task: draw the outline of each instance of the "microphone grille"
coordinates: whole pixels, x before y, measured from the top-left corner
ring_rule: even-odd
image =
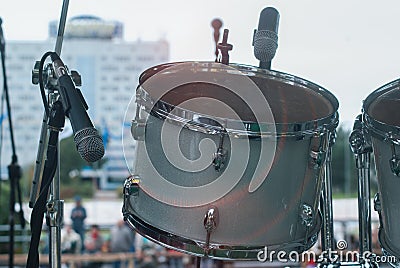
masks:
[[[256,58],[262,62],[268,62],[272,60],[276,53],[276,52],[278,45],[278,36],[275,32],[267,30],[257,30],[254,34],[253,44],[254,46],[254,54]]]
[[[104,155],[104,147],[102,139],[95,128],[91,127],[92,128],[86,128],[81,130],[76,133],[74,137],[74,141],[76,145],[78,153],[80,154],[82,158],[88,162],[95,162],[101,159]]]

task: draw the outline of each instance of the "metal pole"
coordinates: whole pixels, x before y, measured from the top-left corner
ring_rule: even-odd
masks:
[[[47,207],[48,216],[50,221],[50,234],[49,238],[50,252],[50,263],[52,268],[61,268],[61,229],[63,218],[63,214],[64,210],[63,206],[64,204],[63,200],[60,200],[60,143],[58,140],[57,149],[57,168],[54,179],[51,186],[50,193],[50,198]],[[55,52],[59,55],[61,55],[62,44],[66,22],[67,12],[68,12],[69,0],[63,0],[63,4],[61,12],[57,37],[55,48]],[[58,94],[54,93],[50,97],[53,101],[57,101]]]
[[[346,195],[349,195],[351,191],[351,183],[350,164],[350,148],[344,143],[343,147],[344,159],[344,177],[345,187],[344,191]]]
[[[49,241],[50,251],[49,259],[52,268],[57,268],[61,267],[61,229],[63,218],[63,202],[60,198],[60,158],[59,141],[58,139],[57,150],[57,169],[55,175],[55,177],[52,182],[50,190],[50,196],[49,200],[47,204],[47,212],[49,221],[50,229]],[[58,94],[52,93],[50,96],[50,103],[54,103],[56,100]]]
[[[60,56],[61,56],[61,52],[63,39],[66,21],[67,13],[68,12],[69,0],[63,0],[63,4],[59,24],[58,32],[56,41],[55,52]]]
[[[8,166],[8,172],[10,184],[9,214],[9,267],[13,267],[14,265],[15,222],[15,206],[16,200],[15,191],[18,191],[18,196],[20,208],[19,214],[20,216],[20,224],[23,229],[25,225],[25,221],[22,208],[21,195],[20,190],[19,181],[22,175],[21,169],[18,163],[18,158],[16,153],[16,149],[14,135],[12,120],[12,115],[10,106],[10,102],[6,71],[5,58],[5,41],[2,26],[2,21],[0,17],[0,47],[1,61],[3,80],[3,88],[5,95],[6,104],[8,121],[9,125],[10,139],[12,151],[11,162]]]
[[[355,156],[358,179],[358,197],[359,219],[359,227],[360,255],[362,256],[367,251],[371,252],[372,245],[371,240],[371,221],[370,186],[370,159],[372,151],[372,147],[369,134],[365,130],[362,114],[356,118],[354,125],[353,130],[349,138],[350,145]]]
[[[359,217],[359,231],[360,251],[361,256],[363,253],[368,251],[371,252],[372,243],[371,242],[371,217],[370,213],[371,209],[370,198],[370,153],[367,152],[356,156],[356,162],[358,173],[359,180],[358,181],[358,195]]]
[[[322,246],[323,251],[328,252],[334,250],[333,226],[333,217],[332,194],[332,177],[331,158],[332,160],[331,153],[331,142],[329,142],[329,146],[327,150],[326,158],[324,182],[322,195],[323,197],[323,228],[322,237],[323,235],[322,242]],[[332,134],[329,134],[328,140],[330,140]]]

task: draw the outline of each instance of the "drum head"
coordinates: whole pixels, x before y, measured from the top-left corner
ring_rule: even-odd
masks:
[[[395,87],[386,92],[379,96],[372,102],[368,108],[367,113],[374,119],[380,122],[391,125],[396,126],[400,126],[400,116],[395,116],[400,110],[400,91],[399,87]]]
[[[262,93],[270,105],[276,123],[292,123],[312,121],[318,119],[326,117],[333,113],[333,106],[322,96],[316,92],[307,88],[285,83],[281,81],[271,80],[260,77],[251,77],[250,79],[260,88]],[[255,121],[254,113],[248,105],[237,95],[228,89],[219,85],[201,82],[194,82],[192,83],[178,86],[164,96],[162,100],[175,106],[188,100],[201,97],[216,99],[227,104],[231,107],[238,113],[243,121]],[[195,102],[190,108],[195,112],[207,115],[211,111],[216,111],[217,113],[211,115],[214,116],[233,119],[231,115],[221,110],[219,111],[212,107],[212,102]]]
[[[161,109],[171,110],[178,106],[189,111],[214,118],[221,118],[229,120],[240,118],[242,122],[272,123],[284,125],[299,124],[310,122],[318,122],[331,123],[323,119],[332,117],[338,109],[338,103],[335,97],[326,90],[313,83],[291,75],[247,66],[237,65],[228,66],[215,63],[179,63],[159,66],[149,69],[143,73],[140,79],[140,85],[152,97],[156,96],[163,104]],[[272,113],[272,120],[267,117],[260,120],[255,114],[265,114],[266,105],[250,105],[242,95],[254,94],[256,90],[261,93],[259,99],[264,99],[269,109]],[[222,106],[216,105],[216,100],[232,108],[227,110]],[[312,124],[305,129],[314,128],[316,124]],[[165,90],[160,98],[160,89]],[[201,98],[201,101],[189,101]],[[236,87],[240,90],[231,90]]]
[[[366,114],[366,117],[368,126],[380,131],[384,134],[390,132],[395,132],[400,130],[400,117],[397,116],[400,109],[400,80],[396,80],[378,89],[369,95],[365,101],[363,109]]]

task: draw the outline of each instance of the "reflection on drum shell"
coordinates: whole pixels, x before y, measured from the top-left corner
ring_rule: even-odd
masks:
[[[259,150],[259,142],[256,138],[250,141],[250,158],[248,166],[242,178],[229,194],[213,203],[212,205],[218,208],[220,215],[219,227],[215,230],[211,238],[213,243],[249,246],[254,245],[273,245],[281,243],[286,243],[303,237],[306,230],[299,220],[300,203],[313,204],[316,197],[315,189],[316,183],[313,170],[308,168],[308,157],[299,157],[307,154],[310,144],[310,140],[295,141],[279,140],[273,168],[262,186],[254,193],[248,193],[249,182],[258,160]],[[166,205],[154,199],[144,192],[139,192],[141,198],[132,204],[135,211],[140,213],[142,219],[160,229],[169,231],[190,239],[204,240],[204,229],[202,219],[203,214],[207,211],[208,205],[190,208]],[[190,173],[177,169],[170,165],[163,153],[159,138],[155,133],[159,133],[164,121],[150,116],[146,136],[147,151],[152,161],[151,163],[145,163],[146,160],[140,157],[145,154],[143,145],[138,144],[138,163],[136,173],[145,180],[147,165],[153,165],[166,178],[178,185],[195,187],[209,183],[216,179],[220,175],[212,166],[200,172]],[[212,138],[218,145],[218,136],[194,132],[186,129],[182,129],[182,137],[191,137],[181,143],[181,150],[187,153],[197,152],[191,155],[191,158],[197,158],[198,154],[198,142],[205,138]],[[226,150],[230,150],[229,142],[226,142]],[[177,195],[176,204],[182,202]]]

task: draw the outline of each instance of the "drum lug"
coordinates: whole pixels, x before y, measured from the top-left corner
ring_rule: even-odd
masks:
[[[139,191],[140,185],[139,187],[140,180],[140,176],[136,175],[132,175],[125,180],[124,184],[124,188],[123,192],[125,196],[130,196],[137,197],[139,193]]]
[[[227,160],[227,150],[223,149],[224,134],[221,134],[220,137],[219,146],[216,153],[214,153],[213,158],[213,162],[214,167],[217,172],[221,171],[224,167]]]
[[[381,204],[379,194],[380,193],[376,193],[374,199],[374,210],[378,212],[379,214],[381,211]]]
[[[392,158],[390,158],[389,162],[390,168],[392,171],[392,173],[398,177],[400,177],[400,159],[396,152],[396,146],[400,145],[399,144],[400,137],[396,134],[391,132],[389,132],[385,138],[386,140],[390,142],[390,144],[392,152]]]
[[[215,170],[219,172],[225,165],[225,163],[227,159],[227,151],[222,148],[218,148],[217,152],[215,153],[214,154],[214,158],[212,163],[213,163]]]
[[[204,249],[204,253],[206,257],[207,256],[209,252],[210,248],[210,240],[211,234],[217,227],[219,223],[219,213],[217,208],[215,207],[210,207],[206,213],[204,217],[203,223],[204,227],[207,231],[206,242]]]
[[[391,170],[395,176],[400,177],[400,158],[396,157],[398,156],[393,156],[390,160],[390,164]]]
[[[131,131],[131,133],[134,139],[138,141],[143,141],[144,139],[145,132],[146,126],[146,121],[143,119],[134,119],[136,120],[132,120]]]
[[[307,204],[302,204],[300,210],[300,219],[301,217],[302,224],[308,227],[312,226],[313,222],[313,210],[311,206]]]
[[[205,215],[203,223],[206,230],[211,232],[216,229],[219,223],[219,215],[218,211],[216,207],[211,207],[207,212]]]
[[[378,213],[379,219],[379,221],[380,227],[378,228],[382,229],[384,225],[382,219],[382,207],[380,199],[380,195],[379,192],[377,192],[374,197],[374,210]]]
[[[316,169],[320,168],[325,161],[326,156],[326,152],[324,151],[315,151],[311,150],[310,155],[310,163],[313,168]]]
[[[389,141],[391,145],[392,157],[389,161],[390,166],[392,173],[398,177],[400,177],[400,158],[396,152],[396,146],[400,145],[399,144],[400,139],[399,135],[391,132],[390,131],[387,135],[387,136],[385,139]]]
[[[325,128],[324,131],[319,133],[315,133],[311,141],[310,147],[309,162],[309,166],[315,170],[317,170],[321,168],[325,162],[327,151],[326,153],[327,142],[334,142],[334,139],[326,141],[327,130]]]
[[[329,140],[328,147],[332,148],[336,142],[337,135],[336,130],[334,131],[328,132],[330,133],[329,138]]]

